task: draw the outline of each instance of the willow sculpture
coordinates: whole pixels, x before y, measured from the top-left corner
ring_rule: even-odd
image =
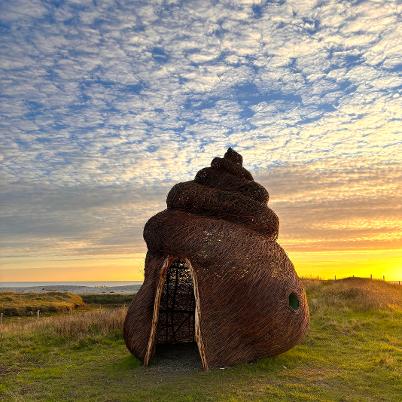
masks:
[[[278,217],[267,205],[269,196],[264,187],[254,181],[252,176],[242,165],[242,156],[230,148],[223,158],[214,158],[210,167],[200,170],[194,180],[174,185],[167,197],[167,209],[150,218],[144,227],[144,238],[148,247],[145,263],[145,280],[129,307],[124,327],[124,336],[128,349],[148,366],[158,345],[186,342],[196,342],[203,368],[231,365],[281,353],[289,349],[302,339],[308,327],[309,313],[305,292],[291,262],[285,252],[277,243],[279,223]]]

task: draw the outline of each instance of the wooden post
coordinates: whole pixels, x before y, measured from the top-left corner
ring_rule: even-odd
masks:
[[[171,264],[170,263],[166,271],[166,274],[164,282],[164,286],[166,289],[166,306],[167,310],[165,314],[165,341],[168,342],[169,329],[169,282],[170,278],[169,269]],[[163,288],[162,286],[162,291],[161,296],[163,296]],[[170,314],[173,315],[171,312]],[[158,319],[159,321],[159,316]]]
[[[335,282],[336,280],[336,274],[334,278],[335,278]]]
[[[0,316],[0,325],[2,325],[3,321],[3,313],[1,313]]]
[[[185,261],[186,265],[189,269],[191,273],[193,284],[193,288],[196,306],[195,304],[195,338],[198,348],[203,369],[208,371],[208,365],[206,357],[205,347],[202,336],[201,329],[201,313],[200,298],[198,288],[198,283],[196,273],[193,268],[190,261],[186,257]]]
[[[37,317],[39,320],[40,315],[40,311],[38,308],[37,313]]]
[[[159,279],[155,296],[154,301],[153,317],[152,319],[150,335],[149,335],[146,353],[143,362],[145,367],[149,365],[149,362],[153,353],[159,315],[160,300],[162,295],[168,269],[171,264],[173,257],[169,255],[164,261],[160,272]]]
[[[372,274],[370,274],[370,278],[372,281]]]
[[[385,275],[383,275],[383,279],[385,282]]]

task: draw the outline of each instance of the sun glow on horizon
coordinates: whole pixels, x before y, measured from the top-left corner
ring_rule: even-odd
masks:
[[[58,281],[62,282],[73,281],[142,281],[145,257],[145,253],[137,253],[132,255],[114,256],[106,256],[102,258],[90,257],[82,259],[73,259],[46,261],[39,259],[21,259],[18,264],[7,264],[0,272],[0,282],[41,282]],[[369,278],[372,274],[373,279],[384,279],[390,281],[402,281],[402,249],[385,249],[383,250],[353,250],[331,251],[291,251],[287,252],[292,261],[299,276],[307,278],[334,279],[339,279],[352,276]],[[27,264],[31,268],[24,268]]]
[[[402,280],[402,249],[386,249],[384,250],[352,250],[330,251],[287,252],[291,259],[299,276],[311,278],[329,279],[349,277],[353,276],[369,278],[372,274],[373,279],[383,279],[384,276],[386,281],[398,281]]]

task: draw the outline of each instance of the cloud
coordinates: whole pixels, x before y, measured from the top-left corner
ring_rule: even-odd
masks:
[[[390,164],[383,166],[367,159],[353,158],[341,160],[331,158],[317,161],[308,165],[295,163],[292,167],[275,167],[269,172],[260,175],[256,178],[270,190],[270,204],[280,217],[280,233],[279,240],[287,249],[305,251],[384,249],[400,248],[402,237],[400,229],[402,222],[402,201],[400,196],[402,189],[402,170],[400,165]]]
[[[163,197],[171,183],[192,178],[196,172],[231,145],[244,154],[246,165],[270,186],[273,180],[272,194],[282,200],[276,205],[283,216],[284,239],[292,247],[365,247],[370,242],[380,247],[402,245],[389,221],[401,215],[392,215],[390,199],[400,212],[400,187],[391,183],[401,183],[401,129],[400,24],[395,1],[364,1],[180,2],[105,1],[98,4],[88,1],[44,2],[20,1],[1,3],[0,16],[0,124],[2,221],[4,246],[10,254],[57,254],[126,252],[130,247],[143,250],[141,232],[145,219],[163,207]],[[346,222],[354,222],[358,228],[363,219],[369,220],[379,202],[387,204],[385,215],[376,215],[373,226],[364,225],[364,231],[353,232]],[[300,195],[314,203],[313,213],[307,201],[294,204]],[[300,244],[305,229],[308,233],[310,244]],[[335,238],[345,231],[349,233],[342,244]],[[316,189],[322,177],[329,179],[322,189]],[[369,199],[366,209],[356,207],[365,199]],[[301,208],[308,218],[303,223],[299,217]],[[354,198],[350,199],[347,190],[353,185]],[[317,212],[322,222],[312,225]],[[368,241],[369,231],[379,230]],[[306,185],[301,193],[293,190]]]

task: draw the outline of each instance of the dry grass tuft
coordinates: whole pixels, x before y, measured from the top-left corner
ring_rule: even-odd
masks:
[[[100,309],[70,314],[45,317],[37,319],[27,319],[20,321],[9,321],[0,326],[0,334],[6,335],[25,334],[43,334],[47,336],[52,336],[65,338],[71,340],[78,340],[90,336],[103,336],[111,334],[118,330],[122,330],[125,317],[127,310],[126,306],[112,309]]]
[[[402,286],[381,281],[361,278],[347,278],[335,281],[323,281],[305,280],[306,289],[309,296],[309,301],[313,311],[318,308],[323,307],[330,307],[343,308],[358,311],[387,310],[402,311]]]

